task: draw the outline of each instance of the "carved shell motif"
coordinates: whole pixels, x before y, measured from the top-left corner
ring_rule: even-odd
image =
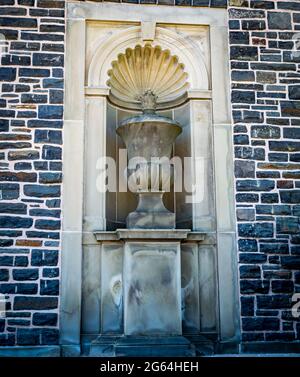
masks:
[[[158,46],[154,47],[148,44],[144,46],[137,45],[134,49],[128,48],[124,54],[119,54],[117,60],[112,62],[112,69],[108,70],[109,79],[107,84],[110,88],[110,92],[109,97],[111,102],[118,106],[130,109],[141,110],[140,98],[146,92],[150,90],[157,98],[157,109],[164,109],[173,107],[184,102],[186,98],[186,93],[189,86],[187,79],[187,74],[184,70],[184,65],[179,62],[177,56],[172,56],[168,50],[163,50]]]

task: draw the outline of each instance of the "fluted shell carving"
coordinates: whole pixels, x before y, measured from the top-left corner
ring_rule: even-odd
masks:
[[[162,50],[161,47],[148,45],[143,46],[137,45],[134,49],[128,48],[125,53],[119,54],[117,60],[112,62],[112,69],[108,70],[109,79],[107,84],[110,88],[110,93],[109,97],[111,102],[118,106],[139,110],[141,109],[141,103],[140,99],[146,91],[150,91],[157,97],[157,109],[167,109],[184,102],[189,85],[187,80],[188,76],[184,69],[184,65],[179,62],[177,56],[172,56],[168,50]]]

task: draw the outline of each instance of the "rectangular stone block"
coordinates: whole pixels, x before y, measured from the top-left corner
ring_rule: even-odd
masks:
[[[170,242],[166,243],[162,242],[126,242],[125,247],[124,274],[124,315],[125,335],[181,335],[181,324],[180,265],[180,244],[177,242]]]

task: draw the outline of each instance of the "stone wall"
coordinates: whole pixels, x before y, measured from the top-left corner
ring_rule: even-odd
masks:
[[[0,29],[2,50],[0,72],[1,91],[0,102],[0,168],[0,213],[0,293],[5,296],[7,313],[5,318],[0,319],[0,346],[58,344],[59,260],[61,188],[62,172],[62,143],[64,39],[65,26],[64,11],[65,1],[27,0],[0,0]]]
[[[295,32],[300,31],[300,1],[256,1],[231,0],[229,10],[231,75],[232,83],[232,108],[234,128],[234,142],[236,189],[236,213],[237,217],[241,306],[241,322],[242,338],[243,342],[264,341],[272,341],[289,342],[300,339],[300,322],[291,316],[292,294],[300,291],[300,248],[299,225],[300,203],[300,57],[299,45],[300,33],[298,37],[298,52]],[[261,346],[244,344],[243,350],[259,350]],[[284,348],[279,346],[278,351],[283,352]]]
[[[300,30],[300,2],[289,1],[230,0],[229,18],[235,165],[239,262],[243,351],[259,350],[256,343],[278,341],[282,343],[300,339],[300,322],[291,316],[292,294],[300,291],[300,248],[299,225],[300,201],[300,111],[300,54],[297,54],[295,33]],[[1,91],[0,100],[0,168],[0,292],[7,299],[7,317],[0,319],[0,346],[58,344],[59,270],[62,145],[64,37],[65,27],[64,0],[0,0],[0,33],[5,36],[5,50],[2,54],[0,70]],[[224,7],[227,0],[130,0],[126,2],[130,3]]]

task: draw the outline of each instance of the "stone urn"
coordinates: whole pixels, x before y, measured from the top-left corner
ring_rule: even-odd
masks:
[[[123,121],[117,129],[117,133],[122,139],[126,146],[128,154],[128,177],[129,189],[138,195],[138,205],[135,211],[130,213],[126,220],[127,229],[175,229],[175,214],[166,209],[163,202],[163,197],[166,187],[171,187],[173,175],[170,160],[172,153],[172,148],[176,138],[182,131],[181,126],[176,122],[166,117],[161,116],[155,113],[157,96],[150,90],[147,90],[139,99],[141,103],[143,114],[129,118]]]

